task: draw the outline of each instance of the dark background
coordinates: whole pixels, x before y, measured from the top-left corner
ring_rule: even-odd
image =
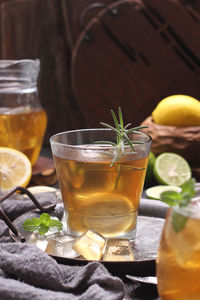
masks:
[[[12,59],[39,58],[41,62],[41,70],[39,78],[39,92],[40,100],[48,115],[48,126],[44,144],[48,144],[50,135],[64,130],[92,127],[99,127],[99,121],[111,122],[110,108],[116,109],[120,105],[123,111],[126,122],[130,122],[134,125],[141,123],[152,111],[160,100],[171,94],[187,94],[200,100],[200,1],[156,0],[102,0],[97,2],[93,0],[0,0],[0,59]]]

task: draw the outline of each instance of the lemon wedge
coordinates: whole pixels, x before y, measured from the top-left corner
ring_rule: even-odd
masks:
[[[31,178],[32,170],[31,163],[27,156],[21,152],[12,148],[4,147],[0,147],[0,192],[5,192],[12,188],[16,186],[20,186],[25,187],[27,186]]]

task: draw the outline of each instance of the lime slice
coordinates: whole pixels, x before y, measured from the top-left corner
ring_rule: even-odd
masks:
[[[157,180],[160,184],[171,185],[179,186],[191,178],[191,170],[189,165],[185,159],[181,156],[177,154],[173,153],[167,153],[167,152],[159,155],[156,159],[154,166],[154,175]]]
[[[146,192],[146,196],[151,199],[161,200],[160,199],[161,193],[165,192],[166,191],[175,191],[179,193],[183,190],[180,187],[171,185],[157,185],[159,186],[155,186],[147,189]]]
[[[149,158],[147,168],[145,180],[147,182],[151,182],[151,181],[153,177],[153,172],[154,164],[156,159],[155,155],[151,152],[149,154]]]

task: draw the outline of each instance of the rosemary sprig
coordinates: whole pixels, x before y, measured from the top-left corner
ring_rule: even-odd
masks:
[[[131,141],[128,135],[129,134],[138,131],[142,129],[147,128],[147,126],[139,126],[127,129],[131,124],[132,123],[128,123],[128,124],[124,126],[123,116],[122,111],[120,107],[118,107],[118,115],[119,121],[114,111],[112,109],[111,112],[115,127],[103,122],[100,122],[100,124],[107,128],[112,130],[113,131],[117,134],[116,143],[114,142],[104,141],[100,142],[104,144],[109,144],[113,146],[116,150],[115,154],[113,158],[111,166],[123,156],[125,152],[125,146],[129,145],[132,151],[136,152],[134,145],[139,144],[143,144],[143,142],[141,141]]]
[[[99,141],[95,143],[97,143],[110,145],[115,149],[110,166],[111,167],[116,164],[114,163],[120,160],[121,158],[125,153],[125,147],[129,145],[132,151],[125,154],[129,154],[133,152],[136,153],[136,151],[134,145],[139,144],[144,144],[144,142],[140,141],[131,141],[128,135],[133,132],[136,132],[144,128],[147,128],[147,126],[139,126],[131,128],[129,128],[131,124],[131,122],[124,126],[123,116],[122,111],[120,107],[118,107],[118,118],[113,110],[111,110],[111,114],[114,122],[115,127],[103,122],[100,122],[100,124],[116,133],[117,137],[116,138],[116,142],[106,141]],[[120,178],[120,174],[122,166],[121,164],[117,164],[116,168],[117,172],[114,187],[114,189],[117,189]],[[139,168],[131,166],[130,167],[131,169],[138,170],[142,170],[145,168]],[[104,152],[108,155],[110,153]],[[129,166],[124,166],[127,167]]]

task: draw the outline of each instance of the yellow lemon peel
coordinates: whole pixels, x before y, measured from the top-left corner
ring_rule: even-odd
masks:
[[[200,126],[200,101],[192,97],[184,95],[174,95],[163,99],[163,100],[159,102],[152,114],[153,121],[158,124],[163,125],[180,126],[178,127],[185,126]]]
[[[26,187],[31,179],[32,171],[31,163],[27,156],[21,152],[12,148],[4,147],[0,147],[0,190],[1,192],[5,192],[12,188],[16,186],[19,186]]]

